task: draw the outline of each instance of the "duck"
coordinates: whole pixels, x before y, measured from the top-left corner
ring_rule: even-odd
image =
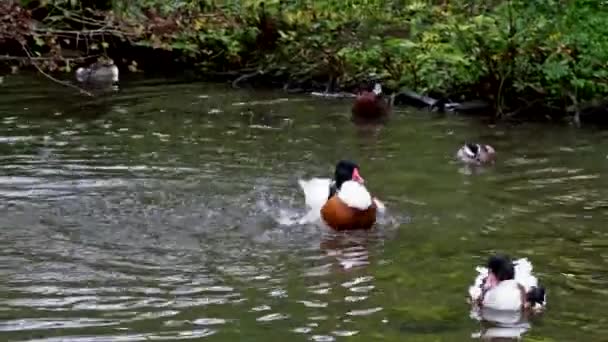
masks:
[[[82,83],[89,84],[116,84],[119,80],[119,69],[114,63],[112,59],[102,60],[101,59],[96,62],[92,64],[88,67],[79,67],[76,71],[76,77],[77,81]]]
[[[365,121],[382,120],[387,118],[390,111],[390,105],[383,96],[383,91],[380,83],[375,83],[372,91],[365,90],[358,93],[352,107],[352,118],[356,121]],[[391,97],[391,103],[393,98]]]
[[[299,221],[302,223],[314,221],[319,219],[335,231],[355,230],[367,230],[372,228],[375,224],[378,212],[385,212],[385,207],[383,203],[371,195],[364,185],[364,180],[359,171],[359,167],[355,162],[347,160],[341,160],[336,165],[333,179],[325,178],[315,178],[308,180],[299,180],[299,184],[304,193],[305,201],[310,211]]]
[[[466,143],[458,150],[456,155],[459,160],[467,164],[472,165],[482,165],[491,164],[495,162],[496,157],[496,153],[495,149],[491,146],[486,144],[470,143]]]
[[[502,311],[518,311],[530,309],[534,311],[539,311],[545,308],[547,303],[545,288],[539,284],[537,277],[533,275],[531,262],[526,258],[521,258],[517,260],[513,261],[508,256],[499,254],[491,256],[488,260],[486,267],[476,267],[478,273],[473,285],[469,287],[469,297],[471,302],[484,309],[488,309]]]

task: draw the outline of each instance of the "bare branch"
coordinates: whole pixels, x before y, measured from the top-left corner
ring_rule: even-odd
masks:
[[[23,61],[27,62],[36,61],[48,61],[54,59],[51,57],[39,57],[29,56],[25,57],[19,56],[1,55],[0,60],[11,61]],[[84,61],[90,58],[97,57],[101,56],[101,53],[96,55],[89,55],[82,57],[74,57],[72,58],[62,57],[62,61],[73,62],[77,62]]]
[[[81,93],[92,97],[95,96],[91,93],[79,87],[69,83],[57,79],[47,73],[35,62],[33,58],[34,58],[29,50],[26,46],[22,44],[22,48],[26,54],[30,59],[31,64],[43,75],[52,81],[61,85],[74,89],[78,90]]]
[[[94,36],[112,35],[121,36],[138,36],[134,33],[130,33],[123,31],[115,29],[109,29],[103,28],[91,30],[69,30],[47,29],[37,28],[33,30],[35,33],[42,34],[68,35],[74,35],[79,34],[77,35]]]

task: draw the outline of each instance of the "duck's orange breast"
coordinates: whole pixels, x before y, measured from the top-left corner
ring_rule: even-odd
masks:
[[[332,196],[321,209],[321,215],[324,221],[332,228],[336,230],[349,230],[370,229],[376,221],[376,208],[375,203],[366,210],[360,210],[349,207],[336,196]]]

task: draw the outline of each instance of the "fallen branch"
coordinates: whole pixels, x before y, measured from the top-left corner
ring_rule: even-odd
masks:
[[[2,55],[0,57],[0,61],[18,61],[22,62],[41,61],[47,61],[53,58],[47,57],[40,57],[28,56],[26,57],[22,56],[18,56]],[[89,55],[84,57],[74,57],[72,58],[62,57],[62,60],[69,62],[75,62],[84,61],[90,58],[102,56],[100,55]]]
[[[540,104],[542,104],[543,100],[541,99],[536,99],[532,101],[526,101],[523,99],[519,99],[526,102],[526,104],[515,110],[505,114],[505,118],[510,118],[514,117],[518,115],[522,112],[524,112],[528,110],[534,106]]]
[[[77,90],[81,93],[91,97],[95,96],[92,93],[70,83],[59,80],[50,75],[43,70],[33,59],[34,58],[29,50],[26,46],[22,44],[22,48],[26,54],[30,59],[30,63],[43,75],[52,81],[61,85]]]
[[[78,34],[78,35],[91,36],[101,36],[108,35],[120,37],[123,36],[127,37],[129,36],[136,37],[139,35],[136,33],[131,33],[119,30],[118,29],[104,28],[89,30],[64,30],[54,29],[38,28],[33,30],[33,32],[43,35],[49,34],[60,35],[70,35],[70,36]]]
[[[241,82],[245,81],[258,75],[262,74],[262,72],[258,70],[255,71],[250,73],[243,74],[232,82],[232,87],[235,88],[239,88],[238,84]]]

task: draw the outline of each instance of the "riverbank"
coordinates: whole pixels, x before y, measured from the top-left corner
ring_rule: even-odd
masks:
[[[601,24],[608,19],[608,6],[581,0],[565,4],[551,2],[499,1],[492,6],[472,5],[465,1],[439,1],[434,5],[418,2],[399,5],[379,1],[349,2],[300,3],[245,1],[236,4],[219,6],[200,1],[183,0],[170,5],[146,1],[133,2],[111,1],[59,1],[52,5],[36,1],[2,2],[0,10],[11,15],[0,20],[0,55],[5,66],[34,66],[46,72],[73,72],[76,66],[87,64],[104,55],[111,57],[122,71],[168,72],[189,68],[208,79],[232,81],[234,86],[244,85],[281,87],[287,91],[355,91],[363,83],[372,79],[381,80],[388,93],[405,89],[452,101],[484,100],[491,104],[496,117],[532,120],[586,120],[605,117],[605,99],[608,94],[608,28]]]

